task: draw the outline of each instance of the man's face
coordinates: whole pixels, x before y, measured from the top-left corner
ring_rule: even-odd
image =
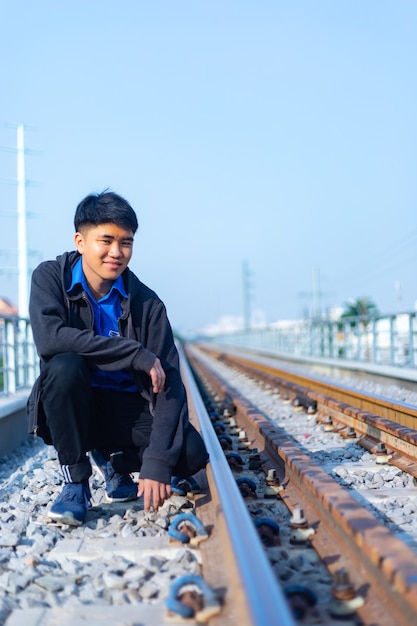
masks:
[[[80,232],[76,232],[74,240],[77,250],[82,256],[82,267],[88,283],[94,289],[99,289],[101,285],[105,284],[109,285],[120,276],[127,266],[132,256],[134,234],[130,229],[126,229],[111,223],[107,223],[89,227]]]

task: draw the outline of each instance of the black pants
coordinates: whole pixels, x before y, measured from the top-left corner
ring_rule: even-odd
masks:
[[[146,400],[138,393],[121,392],[92,387],[90,383],[91,373],[84,358],[74,353],[63,353],[55,356],[47,363],[42,373],[41,384],[41,402],[47,425],[66,480],[72,482],[80,482],[91,476],[91,466],[86,452],[97,447],[107,460],[113,452],[123,452],[123,456],[119,455],[115,456],[119,465],[115,469],[124,473],[140,471],[143,453],[149,443],[152,426],[152,417]],[[208,458],[204,443],[200,435],[192,425],[188,424],[184,434],[183,449],[177,464],[173,469],[173,475],[186,477],[195,473],[206,465]]]

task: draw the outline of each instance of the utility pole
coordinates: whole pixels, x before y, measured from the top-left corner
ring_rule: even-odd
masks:
[[[17,142],[16,147],[6,147],[0,146],[1,151],[11,152],[17,154],[17,174],[16,179],[0,179],[0,183],[5,183],[17,185],[17,211],[3,212],[15,217],[17,213],[17,265],[0,268],[0,273],[9,274],[18,274],[18,315],[25,318],[28,317],[28,266],[27,235],[26,190],[27,182],[25,172],[25,155],[28,151],[25,148],[24,135],[24,124],[6,124],[17,129]]]
[[[26,194],[25,161],[24,134],[24,127],[22,123],[17,126],[17,216],[18,222],[17,226],[18,240],[18,313],[20,317],[28,317],[28,266],[27,257]]]
[[[313,319],[317,320],[321,318],[321,301],[320,280],[320,275],[318,267],[314,267],[313,270]]]
[[[320,272],[318,267],[314,267],[312,271],[313,288],[311,292],[302,292],[298,293],[299,298],[300,297],[312,298],[313,302],[312,319],[315,320],[320,320],[322,316],[321,303],[321,298],[325,295],[329,295],[329,292],[326,293],[321,291],[320,282]]]
[[[398,307],[398,311],[401,312],[402,310],[402,284],[400,280],[396,280],[394,284],[395,289],[397,293]]]
[[[243,300],[244,326],[244,330],[250,330],[251,324],[251,311],[250,302],[251,298],[250,289],[250,274],[248,265],[247,261],[243,261],[242,266],[242,278]]]

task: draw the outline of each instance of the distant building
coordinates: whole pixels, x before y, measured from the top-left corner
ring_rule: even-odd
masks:
[[[13,305],[7,298],[1,297],[0,298],[0,315],[12,316],[13,315],[18,315],[18,310],[17,306]]]

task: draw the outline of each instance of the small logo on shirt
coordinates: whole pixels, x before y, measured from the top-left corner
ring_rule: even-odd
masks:
[[[115,330],[109,330],[109,331],[108,335],[112,337],[115,336],[119,336],[119,332]]]

